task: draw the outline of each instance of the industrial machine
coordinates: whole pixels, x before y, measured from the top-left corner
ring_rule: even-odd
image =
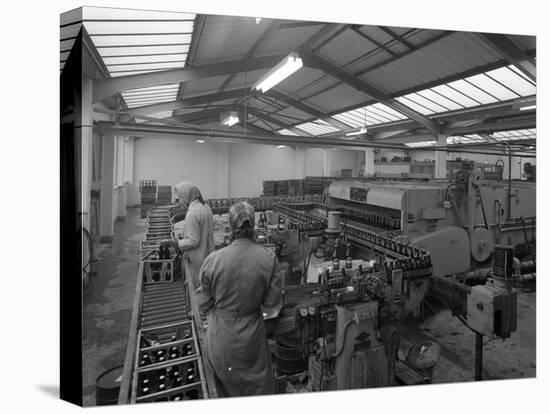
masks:
[[[283,293],[282,308],[268,320],[268,330],[278,343],[300,351],[307,361],[311,390],[316,391],[384,386],[394,385],[396,355],[399,343],[396,326],[413,309],[419,305],[428,290],[431,267],[426,255],[416,258],[416,267],[404,269],[399,260],[388,260],[381,264],[375,261],[351,260],[335,260],[322,263],[318,268],[318,282],[286,287]]]
[[[462,322],[476,333],[476,379],[481,379],[482,337],[507,339],[516,328],[516,284],[535,278],[535,188],[532,183],[484,181],[471,163],[465,163],[453,182],[435,180],[424,183],[365,181],[335,181],[328,187],[324,203],[275,203],[272,209],[285,220],[286,226],[301,232],[324,228],[324,257],[327,262],[320,268],[317,279],[284,290],[282,308],[272,323],[272,334],[278,341],[301,351],[308,359],[308,371],[312,390],[338,389],[394,384],[396,359],[393,346],[399,342],[398,324],[422,303],[428,293],[437,296]],[[501,273],[500,257],[505,250],[507,258],[505,278]]]

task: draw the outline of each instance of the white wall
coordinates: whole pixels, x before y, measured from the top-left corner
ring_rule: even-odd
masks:
[[[305,176],[323,176],[323,149],[313,148],[308,148],[305,152]]]
[[[277,180],[290,179],[294,178],[295,172],[295,152],[293,148],[288,147],[280,148],[270,145],[242,144],[230,144],[230,151],[229,178],[229,191],[230,197],[251,197],[260,196],[263,191],[263,186],[262,181],[267,180]]]
[[[217,187],[214,178],[216,176],[218,143],[206,143],[202,144],[186,140],[168,139],[149,139],[141,138],[134,141],[134,180],[130,187],[131,194],[130,199],[139,203],[139,180],[157,180],[157,185],[174,185],[182,181],[191,181],[197,185],[205,198],[215,197]]]
[[[192,181],[199,187],[205,198],[218,198],[218,169],[221,168],[218,157],[221,144],[213,143],[200,144],[191,140],[139,138],[134,141],[134,178],[128,193],[129,205],[139,204],[139,181],[145,179],[157,180],[159,185],[173,185],[184,180]],[[263,191],[262,181],[267,180],[295,179],[296,163],[295,149],[290,147],[278,148],[272,145],[246,144],[229,144],[229,197],[248,197],[259,196]],[[357,151],[339,150],[331,150],[333,154],[331,172],[339,177],[341,169],[352,169],[353,176],[357,176],[359,167]],[[322,176],[323,168],[323,150],[307,148],[304,155],[305,176]]]
[[[447,160],[455,160],[458,156],[463,160],[472,160],[477,162],[493,164],[500,159],[504,161],[503,179],[508,177],[508,157],[504,155],[500,156],[480,154],[462,153],[448,153]],[[523,170],[523,164],[529,162],[534,165],[536,164],[536,159],[526,158],[512,157],[512,179],[518,179],[522,178]],[[428,151],[423,150],[419,151],[409,151],[412,161],[423,161],[426,159],[434,160],[435,158],[434,151]]]

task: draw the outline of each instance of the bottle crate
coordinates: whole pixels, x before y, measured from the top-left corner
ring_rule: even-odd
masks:
[[[142,259],[143,265],[143,279],[145,284],[164,283],[170,283],[174,281],[176,269],[178,255],[174,255],[169,259],[158,259],[158,251],[152,250],[150,252],[145,254]]]

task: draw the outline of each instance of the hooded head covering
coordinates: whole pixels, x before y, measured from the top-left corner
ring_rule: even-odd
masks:
[[[253,207],[249,203],[245,202],[239,202],[232,205],[228,212],[229,223],[232,231],[236,231],[240,230],[244,223],[248,221],[251,228],[253,229],[255,224],[255,212]]]
[[[193,183],[189,182],[181,182],[175,186],[175,190],[178,195],[180,202],[188,207],[193,200],[198,199],[204,205],[204,201],[201,194],[199,189]]]

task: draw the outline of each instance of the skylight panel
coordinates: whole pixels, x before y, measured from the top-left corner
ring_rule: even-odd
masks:
[[[88,20],[194,20],[196,14],[177,12],[170,12],[147,10],[124,9],[103,7],[93,7],[87,6],[82,8],[83,19]]]
[[[297,136],[299,135],[290,130],[286,129],[281,129],[277,131],[277,132],[282,135],[293,136]]]
[[[105,36],[91,36],[94,43],[97,48],[117,46],[117,47],[124,46],[160,45],[173,44],[189,45],[191,40],[191,34],[187,34],[175,35],[170,34],[166,35],[127,35]]]
[[[536,93],[536,86],[522,76],[517,73],[509,67],[504,67],[485,73],[489,76],[507,87],[511,89],[518,94],[523,97],[537,94]]]
[[[335,127],[319,119],[313,122],[309,122],[298,125],[296,127],[304,131],[313,135],[321,135],[334,132],[338,132],[340,130]]]
[[[86,29],[90,35],[113,35],[117,34],[121,35],[130,34],[156,34],[175,33],[179,34],[188,33],[188,34],[192,33],[193,27],[193,21],[182,22],[178,21],[126,21],[122,20],[109,22],[101,21],[86,21],[85,24]]]
[[[468,83],[463,79],[449,83],[448,85],[462,93],[467,96],[473,99],[481,104],[487,104],[497,102],[497,99],[488,94],[472,84]]]
[[[404,144],[406,145],[406,146],[414,148],[431,147],[436,145],[436,141],[422,141],[420,142],[413,142]]]
[[[520,96],[509,89],[508,89],[494,80],[488,76],[484,74],[480,74],[465,79],[471,83],[495,97],[501,101],[506,100],[514,99]]]
[[[182,62],[184,63],[188,55],[184,53],[179,54],[159,55],[129,56],[107,57],[103,58],[104,62],[107,66],[114,65],[139,64],[144,63],[174,62]]]
[[[113,47],[101,49],[101,56],[105,58],[116,56],[151,56],[157,54],[161,55],[164,54],[172,54],[187,53],[188,49],[188,46],[174,45],[156,45],[154,46],[143,46],[121,47]]]
[[[429,115],[434,113],[435,112],[417,103],[416,102],[404,97],[398,97],[397,100],[403,104],[416,111],[424,115]]]
[[[452,88],[447,85],[440,85],[431,89],[440,94],[462,106],[467,107],[479,106],[479,103],[460,92]]]
[[[370,106],[370,108],[375,108],[394,116],[395,118],[402,119],[407,119],[407,117],[401,113],[381,103],[377,103],[375,104]]]
[[[450,110],[455,110],[462,109],[465,107],[445,97],[430,89],[429,89],[417,92],[417,94],[431,100],[431,101],[435,102],[441,106],[449,109]]]
[[[436,103],[416,93],[412,93],[404,96],[404,98],[408,99],[436,113],[444,112],[450,109]]]

